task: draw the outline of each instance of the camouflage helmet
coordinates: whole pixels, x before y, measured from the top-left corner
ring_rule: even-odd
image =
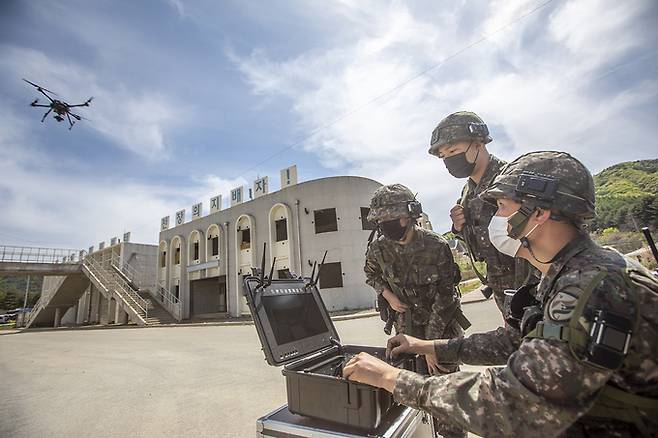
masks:
[[[595,214],[595,194],[593,177],[587,168],[579,161],[567,153],[554,151],[542,151],[529,153],[521,156],[508,164],[494,180],[488,189],[480,195],[483,199],[494,200],[498,198],[508,198],[517,202],[533,204],[538,208],[550,209],[558,216],[565,217],[577,223],[593,218]]]
[[[492,141],[487,126],[481,118],[472,112],[465,111],[461,111],[449,115],[439,122],[431,136],[429,153],[433,155],[438,155],[440,148],[451,143],[462,140],[476,140],[486,144]]]
[[[415,195],[405,186],[401,184],[392,184],[379,187],[374,193],[371,199],[370,206],[370,210],[366,220],[373,222],[382,222],[410,216],[409,203],[415,201]]]

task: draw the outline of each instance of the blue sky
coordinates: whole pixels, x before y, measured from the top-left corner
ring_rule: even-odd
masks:
[[[281,1],[255,2],[192,0],[23,2],[10,0],[0,3],[0,219],[0,244],[85,247],[132,230],[134,241],[156,243],[160,218],[203,200],[206,213],[210,196],[222,194],[226,203],[230,189],[268,174],[272,191],[278,188],[278,170],[297,163],[301,180],[343,174],[368,176],[384,183],[403,182],[417,192],[438,231],[449,228],[447,212],[459,194],[463,181],[452,180],[440,161],[426,154],[429,136],[436,123],[450,112],[466,109],[479,113],[488,123],[494,139],[488,150],[507,160],[534,149],[568,150],[596,171],[621,161],[657,157],[658,111],[658,7],[651,1],[618,2],[605,0],[501,1]],[[51,118],[39,124],[42,113],[28,105],[37,95],[22,78],[42,84],[70,102],[95,97],[91,107],[79,111],[91,121],[78,123],[71,132]]]

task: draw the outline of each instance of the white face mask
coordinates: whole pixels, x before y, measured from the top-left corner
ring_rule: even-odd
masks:
[[[509,217],[499,216],[493,216],[488,228],[490,240],[496,249],[500,252],[511,257],[515,257],[519,249],[522,245],[522,240],[531,235],[540,224],[536,224],[525,236],[518,240],[509,236],[507,230]],[[529,248],[529,244],[526,240],[526,244]]]
[[[507,229],[508,227],[508,217],[500,216],[493,216],[488,227],[489,237],[490,240],[496,249],[501,253],[514,258],[521,245],[521,241],[509,237]]]

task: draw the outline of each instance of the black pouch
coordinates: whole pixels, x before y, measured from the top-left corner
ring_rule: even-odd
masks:
[[[386,323],[389,319],[390,306],[388,302],[382,294],[377,294],[377,308],[379,312],[380,316],[380,319]]]

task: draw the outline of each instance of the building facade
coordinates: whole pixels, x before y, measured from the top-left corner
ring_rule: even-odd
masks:
[[[131,274],[131,279],[137,287],[147,290],[154,290],[156,286],[156,271],[158,251],[157,245],[116,241],[115,243],[90,252],[87,256],[92,258],[105,267],[114,265]],[[130,316],[114,299],[105,297],[91,282],[76,304],[67,310],[62,317],[61,324],[66,325],[123,323],[130,321]],[[57,276],[44,277],[42,295],[48,294],[62,283],[65,277]]]
[[[204,216],[194,213],[197,206],[193,207],[194,220],[181,223],[172,228],[161,231],[159,237],[157,283],[181,300],[184,318],[223,314],[236,317],[250,314],[243,293],[242,277],[252,274],[252,268],[260,266],[264,243],[266,243],[265,264],[268,273],[275,259],[273,278],[284,278],[290,274],[309,276],[315,261],[320,262],[326,250],[327,256],[319,281],[320,291],[328,311],[367,308],[374,306],[375,294],[365,283],[363,268],[368,237],[374,226],[366,220],[370,199],[373,193],[382,184],[370,179],[353,176],[336,176],[294,184],[282,189]]]

